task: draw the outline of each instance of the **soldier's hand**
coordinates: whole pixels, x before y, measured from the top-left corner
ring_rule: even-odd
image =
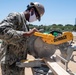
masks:
[[[35,28],[34,28],[29,31],[24,33],[23,36],[30,36],[34,34],[36,32],[37,32],[39,31]]]

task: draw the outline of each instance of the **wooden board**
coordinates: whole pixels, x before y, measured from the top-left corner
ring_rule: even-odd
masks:
[[[62,67],[55,62],[53,61],[49,61],[48,59],[44,59],[45,62],[50,69],[54,74],[55,75],[71,75],[69,73],[65,71]]]

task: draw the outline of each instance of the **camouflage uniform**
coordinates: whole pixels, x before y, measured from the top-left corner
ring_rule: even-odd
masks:
[[[26,19],[25,18],[23,13],[18,13],[14,12],[16,13],[11,13],[6,17],[7,18],[3,20],[0,24],[0,39],[2,39],[3,40],[0,52],[1,66],[2,71],[2,75],[24,75],[24,68],[20,68],[16,66],[16,62],[22,60],[22,59],[26,59],[27,52],[26,47],[27,49],[26,40],[28,37],[24,37],[22,36],[25,31],[27,31]]]

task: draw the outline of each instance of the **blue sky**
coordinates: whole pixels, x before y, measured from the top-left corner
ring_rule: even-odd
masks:
[[[62,25],[71,24],[75,24],[76,12],[76,0],[0,0],[0,21],[4,19],[9,13],[14,12],[23,12],[26,8],[27,5],[31,2],[39,2],[44,5],[45,9],[45,13],[42,17],[41,21],[40,22],[38,21],[32,23],[32,24],[39,25],[43,24],[44,25],[59,24],[64,24]]]

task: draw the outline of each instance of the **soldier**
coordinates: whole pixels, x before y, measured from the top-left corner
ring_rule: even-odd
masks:
[[[24,68],[20,68],[16,66],[16,62],[20,61],[21,60],[26,59],[27,55],[27,51],[28,52],[26,48],[27,48],[27,44],[26,41],[29,37],[30,36],[36,31],[39,31],[35,28],[34,28],[29,31],[28,32],[28,28],[26,24],[27,20],[28,22],[32,22],[38,20],[40,21],[41,17],[44,13],[45,10],[44,9],[43,5],[37,2],[31,2],[27,7],[27,9],[22,13],[16,13],[18,12],[11,13],[6,17],[7,18],[3,20],[0,24],[0,39],[4,40],[3,41],[1,47],[0,53],[1,65],[2,75],[24,75]]]

